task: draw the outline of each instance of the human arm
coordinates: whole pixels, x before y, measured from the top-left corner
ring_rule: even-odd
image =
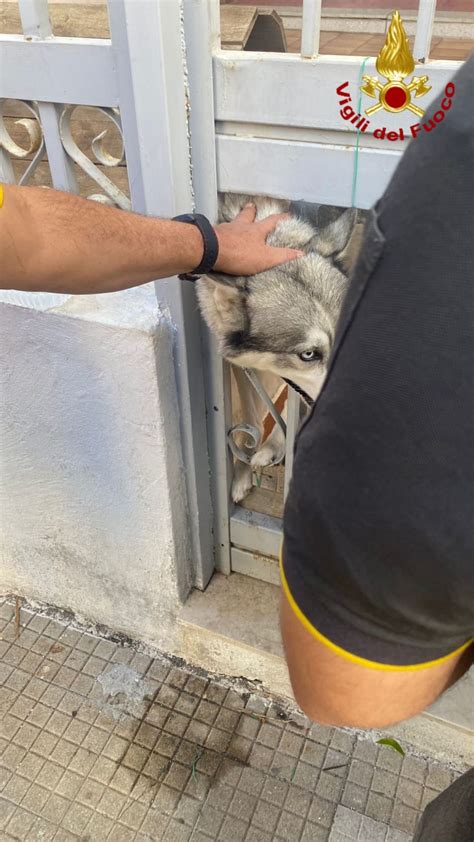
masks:
[[[83,294],[110,292],[191,271],[200,263],[203,252],[203,241],[199,230],[193,225],[134,214],[55,190],[5,185],[3,206],[0,210],[1,287],[23,290]],[[234,222],[215,226],[219,244],[219,256],[215,268],[229,274],[253,274],[299,256],[296,250],[272,248],[266,244],[266,238],[281,217],[276,215],[255,224],[255,207],[246,207]]]

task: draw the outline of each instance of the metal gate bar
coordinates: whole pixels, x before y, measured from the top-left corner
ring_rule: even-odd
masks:
[[[301,58],[311,58],[317,55],[319,51],[320,30],[321,20],[321,0],[303,0],[302,28],[301,43]]]
[[[428,60],[430,51],[435,14],[436,12],[437,0],[419,0],[416,30],[413,52],[414,58],[416,62],[424,62]]]

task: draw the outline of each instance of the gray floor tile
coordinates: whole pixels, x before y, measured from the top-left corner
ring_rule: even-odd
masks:
[[[296,710],[286,717],[281,705],[253,692],[245,692],[158,655],[154,659],[131,646],[122,646],[44,616],[22,610],[22,633],[16,641],[12,605],[0,600],[0,736],[0,840],[75,842],[80,838],[101,842],[210,842],[386,842],[409,842],[424,806],[453,781],[452,769],[408,753],[404,758],[389,749],[347,731],[311,723]],[[125,690],[116,701],[106,696],[98,677],[114,668],[132,668],[148,687],[147,697],[130,711]]]

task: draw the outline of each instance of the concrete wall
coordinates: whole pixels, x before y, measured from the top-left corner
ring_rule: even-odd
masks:
[[[191,563],[172,356],[172,325],[158,310],[152,286],[110,296],[59,297],[35,296],[35,308],[0,303],[1,359],[0,465],[1,469],[0,500],[1,538],[0,591],[9,591],[73,610],[78,614],[170,650],[177,609],[189,592]]]

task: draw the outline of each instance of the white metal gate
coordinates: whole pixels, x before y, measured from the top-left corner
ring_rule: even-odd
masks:
[[[23,34],[0,36],[0,98],[28,102],[32,115],[41,124],[42,136],[34,146],[34,157],[24,176],[25,184],[47,150],[54,187],[76,191],[75,167],[86,168],[90,164],[77,156],[71,139],[65,143],[68,106],[97,106],[122,129],[132,205],[137,212],[169,217],[195,207],[213,219],[217,213],[217,190],[306,200],[331,205],[369,207],[381,195],[397,164],[403,147],[356,131],[355,126],[341,118],[337,88],[346,82],[356,105],[362,73],[373,74],[375,60],[318,54],[321,0],[304,0],[301,55],[223,51],[220,47],[219,0],[109,0],[110,39],[57,37],[52,34],[48,13],[48,0],[19,0]],[[281,526],[279,519],[228,504],[232,468],[226,438],[232,424],[228,368],[215,353],[211,338],[202,328],[192,287],[172,280],[160,283],[155,292],[176,325],[175,361],[185,461],[195,586],[205,587],[215,567],[225,573],[235,570],[278,582],[277,563]],[[455,73],[457,61],[428,61],[435,0],[420,0],[414,55],[428,75],[431,90],[422,103],[425,108]],[[300,410],[299,397],[289,396],[285,486],[291,473],[293,443]],[[9,142],[1,118],[0,179],[14,181]],[[101,192],[125,208],[128,201],[93,173]],[[403,113],[398,122],[408,135],[413,116]],[[384,126],[384,111],[373,117],[373,128]]]
[[[199,58],[189,65],[192,109],[191,114],[198,122],[198,133],[192,128],[196,174],[205,146],[212,142],[209,126],[214,108],[217,181],[219,191],[271,196],[338,206],[368,208],[379,198],[390,180],[403,150],[403,144],[357,132],[355,126],[341,117],[337,88],[347,81],[355,112],[360,110],[359,90],[363,74],[375,75],[375,57],[361,58],[318,54],[322,0],[303,0],[301,54],[270,54],[219,50],[219,11],[217,1],[210,4],[210,41],[212,46],[214,99],[203,106],[201,92],[204,69]],[[281,519],[232,505],[229,511],[230,549],[224,539],[217,545],[216,564],[221,572],[237,571],[278,584],[279,579],[277,558],[281,541]],[[414,70],[419,75],[429,75],[430,92],[423,98],[423,109],[441,92],[456,71],[459,61],[428,61],[436,0],[420,0],[413,54],[421,65]],[[219,404],[220,426],[215,431],[213,459],[220,522],[224,525],[229,497],[228,455],[225,446],[225,431],[230,425],[228,374],[216,360],[211,387]],[[289,393],[285,469],[285,494],[290,480],[295,435],[299,421],[300,399],[295,393]],[[399,115],[398,126],[410,137],[410,125],[420,119],[407,111]],[[387,113],[382,111],[372,117],[372,130],[388,124]],[[192,28],[187,31],[188,48],[195,43]],[[199,128],[207,125],[207,136],[201,142]],[[197,101],[204,111],[195,113]],[[198,204],[202,194],[196,190]],[[206,198],[211,204],[214,193]]]

